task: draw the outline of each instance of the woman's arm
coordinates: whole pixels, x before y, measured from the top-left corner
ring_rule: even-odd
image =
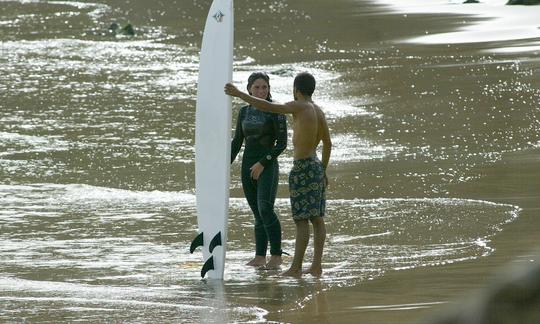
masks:
[[[237,119],[235,133],[234,137],[231,143],[231,163],[234,161],[238,154],[240,150],[244,140],[244,136],[242,128],[242,123],[244,116],[246,108],[247,107],[242,107],[239,112]]]

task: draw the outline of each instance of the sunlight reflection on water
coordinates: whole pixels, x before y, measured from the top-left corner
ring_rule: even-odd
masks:
[[[31,185],[0,185],[0,193],[3,203],[0,209],[1,264],[6,271],[0,282],[6,301],[17,304],[34,301],[38,304],[74,303],[86,308],[98,302],[113,307],[136,307],[142,305],[159,313],[172,314],[181,309],[189,314],[203,306],[206,300],[201,297],[199,269],[202,263],[200,255],[187,252],[189,243],[196,233],[195,196],[187,192],[141,192],[84,185],[35,184]],[[491,252],[490,239],[503,225],[516,217],[519,209],[513,206],[470,200],[441,198],[437,199],[419,199],[329,200],[327,214],[328,238],[324,262],[325,276],[319,281],[327,287],[338,287],[381,276],[386,271],[445,264],[476,258]],[[228,250],[224,287],[229,304],[235,305],[230,312],[236,318],[262,316],[257,309],[239,310],[241,301],[250,296],[259,300],[258,305],[289,295],[302,293],[297,280],[278,277],[274,272],[262,272],[243,266],[251,256],[251,217],[244,199],[232,198],[231,202]],[[288,199],[277,199],[277,211],[281,216],[284,233],[284,250],[292,252],[294,226],[289,218]],[[279,291],[262,288],[278,284]],[[307,249],[308,259],[313,251]]]
[[[482,257],[494,252],[490,239],[519,214],[518,206],[449,197],[447,186],[480,178],[479,167],[499,162],[505,152],[539,145],[538,89],[528,81],[535,71],[513,60],[440,53],[429,54],[393,47],[366,49],[357,39],[345,49],[325,39],[310,39],[305,49],[292,43],[294,30],[282,47],[274,41],[264,43],[267,12],[285,14],[277,38],[292,22],[312,20],[292,3],[268,1],[273,7],[267,10],[247,4],[250,18],[262,23],[239,41],[233,81],[243,89],[250,72],[261,70],[270,73],[273,98],[280,103],[292,100],[292,79],[300,71],[310,71],[318,77],[316,100],[326,112],[333,136],[334,148],[329,173],[332,181],[327,210],[328,239],[324,258],[325,276],[319,281],[309,277],[299,280],[279,277],[277,272],[257,270],[243,266],[253,255],[253,220],[244,198],[231,198],[226,280],[221,285],[200,279],[201,255],[188,253],[187,246],[197,231],[194,190],[194,118],[200,32],[192,30],[199,19],[189,11],[193,7],[205,12],[204,3],[195,1],[173,18],[177,26],[137,26],[139,32],[135,38],[106,36],[108,21],[126,19],[114,6],[76,2],[1,2],[14,13],[0,18],[0,27],[7,35],[0,45],[0,90],[4,96],[0,104],[0,201],[0,298],[6,310],[0,317],[3,321],[21,315],[54,321],[69,319],[102,320],[109,317],[131,321],[178,318],[188,321],[262,321],[268,309],[287,301],[299,304],[311,295],[316,284],[328,288],[350,286],[384,275],[387,271],[448,264]],[[293,252],[294,228],[286,195],[286,175],[293,164],[290,148],[280,158],[280,197],[275,204],[284,229],[284,250]],[[290,57],[304,53],[303,59],[266,63],[260,54],[277,48]],[[232,165],[232,188],[240,189],[239,162]],[[163,17],[171,13],[158,1],[152,10]],[[233,114],[244,104],[235,100]],[[308,57],[309,50],[319,56]]]

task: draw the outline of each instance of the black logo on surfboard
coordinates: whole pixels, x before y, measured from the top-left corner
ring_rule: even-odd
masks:
[[[223,17],[225,16],[219,9],[218,12],[213,15],[213,18],[219,23],[221,23],[223,21]]]

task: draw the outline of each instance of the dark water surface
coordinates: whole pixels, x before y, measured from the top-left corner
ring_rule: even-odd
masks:
[[[253,254],[252,217],[242,194],[238,162],[232,166],[229,241],[224,282],[200,281],[201,256],[189,254],[188,245],[197,231],[194,189],[194,122],[199,46],[209,1],[141,1],[57,2],[0,1],[0,321],[19,321],[236,322],[273,320],[288,321],[321,319],[321,313],[348,322],[369,314],[371,321],[389,319],[399,307],[371,307],[375,304],[413,304],[404,287],[375,296],[361,293],[380,288],[397,277],[410,281],[437,276],[442,270],[471,275],[461,282],[461,290],[476,286],[482,262],[495,266],[514,257],[523,259],[538,237],[538,195],[540,126],[538,59],[533,55],[489,55],[473,45],[446,47],[396,43],[430,28],[433,32],[451,29],[454,17],[412,16],[406,20],[383,7],[365,1],[269,1],[236,3],[235,81],[243,87],[250,72],[261,69],[270,73],[273,97],[279,101],[290,101],[293,75],[301,71],[310,70],[319,80],[315,98],[326,110],[334,144],[329,172],[328,231],[323,278],[286,279],[273,272],[243,267]],[[292,151],[289,147],[282,156],[279,198],[276,204],[283,226],[285,251],[294,250],[294,225],[290,217],[286,176],[292,165]],[[426,309],[446,302],[455,290],[455,282],[432,279],[438,283],[422,290],[439,292],[419,301]],[[111,22],[132,23],[137,31],[135,37],[113,36],[106,32]],[[242,103],[235,101],[234,117]]]

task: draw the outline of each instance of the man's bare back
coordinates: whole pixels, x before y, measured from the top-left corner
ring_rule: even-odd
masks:
[[[293,114],[293,135],[294,157],[295,160],[315,156],[318,145],[327,136],[329,136],[327,132],[327,123],[323,112],[319,106],[312,102],[304,102],[305,108],[299,114]]]
[[[314,156],[316,153],[316,148],[319,141],[317,140],[318,126],[318,115],[316,110],[319,109],[314,103],[306,101],[302,102],[295,102],[300,108],[297,112],[293,113],[293,137],[294,159],[297,160]]]

